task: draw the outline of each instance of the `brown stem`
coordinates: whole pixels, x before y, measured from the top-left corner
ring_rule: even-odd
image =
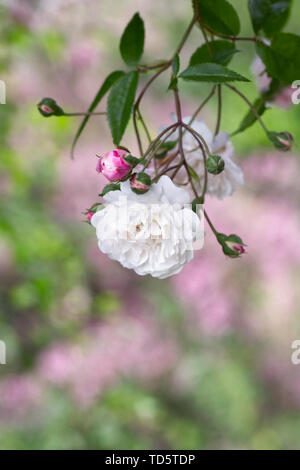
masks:
[[[137,116],[139,108],[140,103],[143,97],[147,90],[160,74],[164,72],[170,65],[170,61],[168,63],[161,67],[161,69],[157,71],[145,85],[141,91],[134,105],[133,114],[133,119],[134,127],[138,143],[140,153],[143,155],[143,151],[141,138],[139,132],[137,122]]]
[[[138,117],[140,121],[141,122],[144,129],[146,135],[148,139],[148,140],[150,144],[152,140],[148,129],[144,120],[141,114],[140,109],[138,109]]]
[[[170,130],[172,129],[172,134],[174,130],[178,127],[178,123],[174,123],[163,130],[149,146],[146,152],[145,153],[144,157],[148,156],[154,149],[156,144],[163,136],[166,133]],[[149,160],[147,162],[144,166],[144,168],[147,168],[149,165],[154,153],[153,153]]]
[[[182,136],[182,128],[186,126],[182,121],[182,115],[180,101],[179,95],[177,87],[174,90],[175,103],[176,107],[177,116],[179,127],[179,135],[178,144],[179,150],[181,157],[182,162],[186,170],[188,176],[189,182],[191,185],[193,191],[197,199],[199,199],[199,197],[192,178],[185,156],[183,147]]]
[[[268,134],[269,132],[265,125],[264,124],[256,109],[254,108],[252,104],[245,95],[232,85],[227,84],[225,85],[237,94],[246,102],[257,119],[266,133]]]
[[[203,155],[204,163],[204,171],[205,169],[204,176],[204,183],[201,196],[201,202],[204,203],[205,196],[207,188],[208,176],[208,174],[206,166],[206,155],[204,147],[200,139],[195,131],[187,126],[187,130],[191,133],[198,143]]]
[[[206,211],[204,209],[204,215],[211,229],[215,236],[219,235],[218,234],[217,230],[216,230],[211,221]]]
[[[182,39],[173,56],[173,58],[178,54],[180,53],[192,29],[195,24],[196,20],[196,17],[194,16],[191,21]]]
[[[199,113],[207,103],[212,97],[214,94],[216,89],[216,85],[214,85],[210,93],[200,105],[196,110],[192,116],[191,120],[189,121],[188,125],[191,125]]]
[[[95,115],[93,116],[100,115],[106,115],[106,112],[76,112],[72,113],[65,113],[61,116],[66,116],[70,117],[77,116],[90,116]]]
[[[138,144],[141,155],[143,155],[142,141],[140,135],[138,128],[137,122],[137,118],[138,110],[140,103],[147,90],[151,85],[160,75],[162,73],[166,70],[172,65],[173,59],[177,54],[179,54],[183,47],[195,23],[196,19],[194,16],[188,27],[180,43],[172,57],[172,59],[167,62],[163,63],[160,68],[151,78],[146,84],[141,91],[134,105],[133,114],[133,118],[134,128],[137,139]]]
[[[216,136],[219,132],[221,119],[222,107],[222,101],[221,90],[221,86],[219,83],[217,86],[218,105],[218,109],[216,126],[214,135]]]
[[[234,42],[238,40],[245,41],[258,42],[263,43],[263,41],[259,38],[255,36],[253,37],[249,37],[233,36],[217,33],[211,29],[206,25],[203,25],[206,31],[210,32],[210,33],[215,35],[218,37],[230,40]]]
[[[184,123],[183,122],[183,127],[184,127],[191,132],[198,136],[198,137],[201,141],[204,147],[207,154],[210,155],[210,151],[206,142],[202,136],[194,129],[188,125]]]

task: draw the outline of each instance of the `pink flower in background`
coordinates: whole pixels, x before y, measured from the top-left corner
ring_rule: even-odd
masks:
[[[123,378],[136,378],[144,381],[154,381],[175,365],[177,348],[171,337],[165,337],[151,319],[139,314],[139,318],[124,316],[117,317],[102,325],[94,325],[92,330],[83,335],[81,343],[75,345],[66,343],[54,346],[47,351],[44,351],[40,359],[38,368],[40,376],[44,379],[56,385],[65,385],[70,389],[76,400],[81,406],[89,406],[105,388],[110,387]]]
[[[99,178],[94,169],[95,160],[96,144],[94,146],[82,147],[78,146],[76,157],[71,163],[69,158],[70,150],[68,147],[61,155],[58,162],[58,186],[53,199],[53,203],[56,208],[59,215],[65,218],[76,220],[82,220],[82,212],[84,208],[89,208],[96,202],[95,198],[101,191],[105,183],[105,178]]]
[[[96,47],[93,43],[89,42],[74,42],[70,47],[68,51],[68,55],[70,62],[71,66],[77,68],[88,67],[92,65],[92,63],[96,61],[99,55],[99,47]]]
[[[34,12],[33,4],[32,6],[29,1],[24,0],[4,0],[6,4],[7,1],[8,1],[8,11],[14,20],[19,23],[27,27],[30,27],[32,20]]]
[[[268,89],[272,80],[268,75],[265,70],[265,66],[260,57],[256,56],[252,64],[251,68],[252,72],[256,78],[259,91],[262,92]],[[289,108],[293,105],[291,97],[294,91],[293,87],[286,86],[279,92],[273,100],[273,103],[279,107],[284,108]]]
[[[283,161],[279,152],[274,151],[270,153],[257,153],[244,160],[243,165],[249,181],[247,185],[249,192],[253,187],[261,194],[265,195],[274,193],[274,191],[281,191],[288,188],[292,191],[297,187],[299,165],[297,157],[291,156]]]
[[[38,383],[34,374],[25,374],[21,375],[13,375],[3,378],[0,383],[0,416],[4,419],[14,420],[23,418],[30,409],[36,407],[41,397],[41,387]]]
[[[62,385],[69,381],[76,373],[78,366],[83,360],[81,349],[78,347],[66,344],[57,344],[46,351],[40,356],[39,367],[40,373],[44,380],[46,380],[56,385]]]
[[[299,162],[291,156],[284,166],[281,158],[275,155],[252,157],[245,163],[246,173],[249,168],[247,185],[251,191],[251,195],[244,191],[239,197],[233,196],[231,200],[220,203],[208,197],[206,205],[211,218],[217,225],[217,229],[225,233],[236,232],[247,242],[247,256],[235,261],[222,258],[216,248],[216,243],[213,235],[207,226],[204,248],[196,254],[195,259],[173,280],[174,290],[190,313],[188,318],[189,324],[195,320],[201,331],[213,334],[226,332],[231,326],[240,327],[241,321],[263,333],[261,316],[266,317],[269,313],[278,316],[278,307],[281,314],[280,318],[288,320],[295,304],[295,289],[289,280],[287,286],[283,279],[289,279],[293,272],[299,272],[300,260],[300,246],[299,242],[300,220],[298,213],[299,188],[297,180],[299,169]],[[251,290],[261,286],[271,286],[263,290],[264,308],[255,312],[255,320],[253,310],[257,307],[251,303]],[[268,192],[273,189],[274,193],[271,198],[263,192],[264,182],[268,182]],[[289,184],[289,196],[283,190]],[[254,188],[258,188],[257,196],[253,193]],[[250,227],[245,226],[245,221],[249,221]],[[276,297],[275,292],[281,298],[273,301]],[[294,200],[290,197],[294,190]],[[245,317],[246,313],[252,311]]]
[[[206,255],[202,249],[195,257],[194,261],[187,265],[184,271],[172,279],[174,287],[174,290],[181,300],[186,308],[188,325],[198,336],[201,331],[205,334],[223,334],[231,328],[234,303],[236,295],[233,288],[229,288],[224,286],[225,273],[222,269],[222,263],[214,256]],[[206,249],[211,249],[213,244],[208,248],[205,242]]]

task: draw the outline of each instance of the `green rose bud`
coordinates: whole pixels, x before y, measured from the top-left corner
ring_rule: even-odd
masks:
[[[138,173],[135,173],[131,176],[130,181],[131,190],[138,194],[142,194],[146,193],[149,189],[151,185],[151,179],[148,174],[142,172]]]
[[[232,234],[228,236],[224,234],[220,233],[217,234],[217,239],[222,248],[224,254],[232,258],[237,258],[241,256],[241,255],[245,253],[245,245],[240,237],[234,234]]]
[[[207,161],[206,162],[206,167],[208,172],[215,175],[219,174],[224,170],[225,164],[224,160],[219,156],[215,155],[208,157]]]
[[[288,151],[291,149],[293,142],[293,137],[290,133],[285,131],[286,132],[269,132],[268,134],[269,138],[276,148],[277,148],[282,151]]]
[[[60,116],[64,115],[64,112],[62,108],[58,106],[55,100],[51,98],[43,98],[39,104],[37,105],[38,109],[43,116],[45,117],[56,116]]]

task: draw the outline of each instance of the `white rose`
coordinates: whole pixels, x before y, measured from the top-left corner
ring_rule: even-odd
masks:
[[[140,275],[150,274],[154,277],[162,279],[178,273],[193,257],[193,242],[199,234],[200,228],[200,220],[190,207],[185,207],[189,202],[189,194],[185,189],[177,187],[168,176],[162,176],[157,183],[153,184],[147,193],[138,196],[131,190],[129,181],[121,182],[120,190],[108,192],[104,197],[106,204],[104,208],[95,213],[91,220],[91,224],[96,228],[99,249],[113,259],[118,261],[125,267],[133,270]]]
[[[244,178],[242,169],[233,161],[234,153],[234,149],[227,133],[222,131],[214,137],[210,130],[203,121],[194,120],[190,127],[203,137],[206,142],[211,153],[221,156],[225,163],[225,169],[218,175],[208,174],[207,193],[220,199],[232,195],[236,189],[244,184]],[[205,169],[203,155],[196,140],[190,132],[185,131],[183,135],[183,146],[188,164],[195,170],[199,177],[200,181],[197,188],[200,193],[203,188]],[[181,168],[174,181],[179,184],[187,181],[187,176],[185,168]],[[178,138],[178,131],[176,131],[167,139],[173,141]],[[187,124],[191,121],[191,117],[186,117],[182,120]]]

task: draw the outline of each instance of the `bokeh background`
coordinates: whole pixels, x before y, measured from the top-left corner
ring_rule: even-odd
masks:
[[[240,260],[225,259],[208,230],[205,246],[178,276],[165,281],[143,278],[111,261],[98,251],[94,230],[84,221],[83,211],[96,201],[104,180],[95,172],[96,154],[111,149],[110,132],[103,116],[92,118],[78,145],[75,160],[70,161],[70,146],[80,118],[42,118],[35,106],[43,96],[53,97],[68,111],[85,111],[106,75],[111,71],[123,67],[118,49],[120,34],[137,9],[146,22],[146,46],[144,62],[170,57],[191,17],[190,1],[100,0],[0,0],[0,78],[7,84],[7,105],[0,105],[0,338],[7,344],[7,365],[0,365],[0,449],[279,449],[300,448],[300,367],[291,363],[291,343],[300,337],[299,299],[300,261],[299,175],[300,105],[285,109],[275,106],[264,115],[269,128],[276,131],[289,130],[295,137],[294,152],[285,154],[274,150],[257,124],[233,139],[237,158],[244,169],[246,182],[244,188],[224,202],[208,200],[208,209],[218,228],[226,233],[237,232],[248,243],[248,254]],[[154,84],[142,107],[153,137],[160,126],[170,122],[173,105],[166,74]],[[221,128],[230,132],[236,129],[246,110],[245,104],[229,91],[224,94],[224,111]],[[191,114],[209,89],[203,84],[181,84],[184,114]],[[239,43],[237,47],[247,53],[234,55],[231,68],[253,79],[250,68],[254,57],[253,44]],[[241,15],[243,33],[252,35],[246,1],[232,0]],[[203,39],[196,29],[183,53],[183,67]],[[285,30],[299,33],[300,11],[294,4],[293,14]],[[213,100],[202,115],[210,126],[214,126],[216,105]],[[240,86],[251,100],[257,95],[256,82]],[[132,149],[136,149],[131,126],[123,142]]]

